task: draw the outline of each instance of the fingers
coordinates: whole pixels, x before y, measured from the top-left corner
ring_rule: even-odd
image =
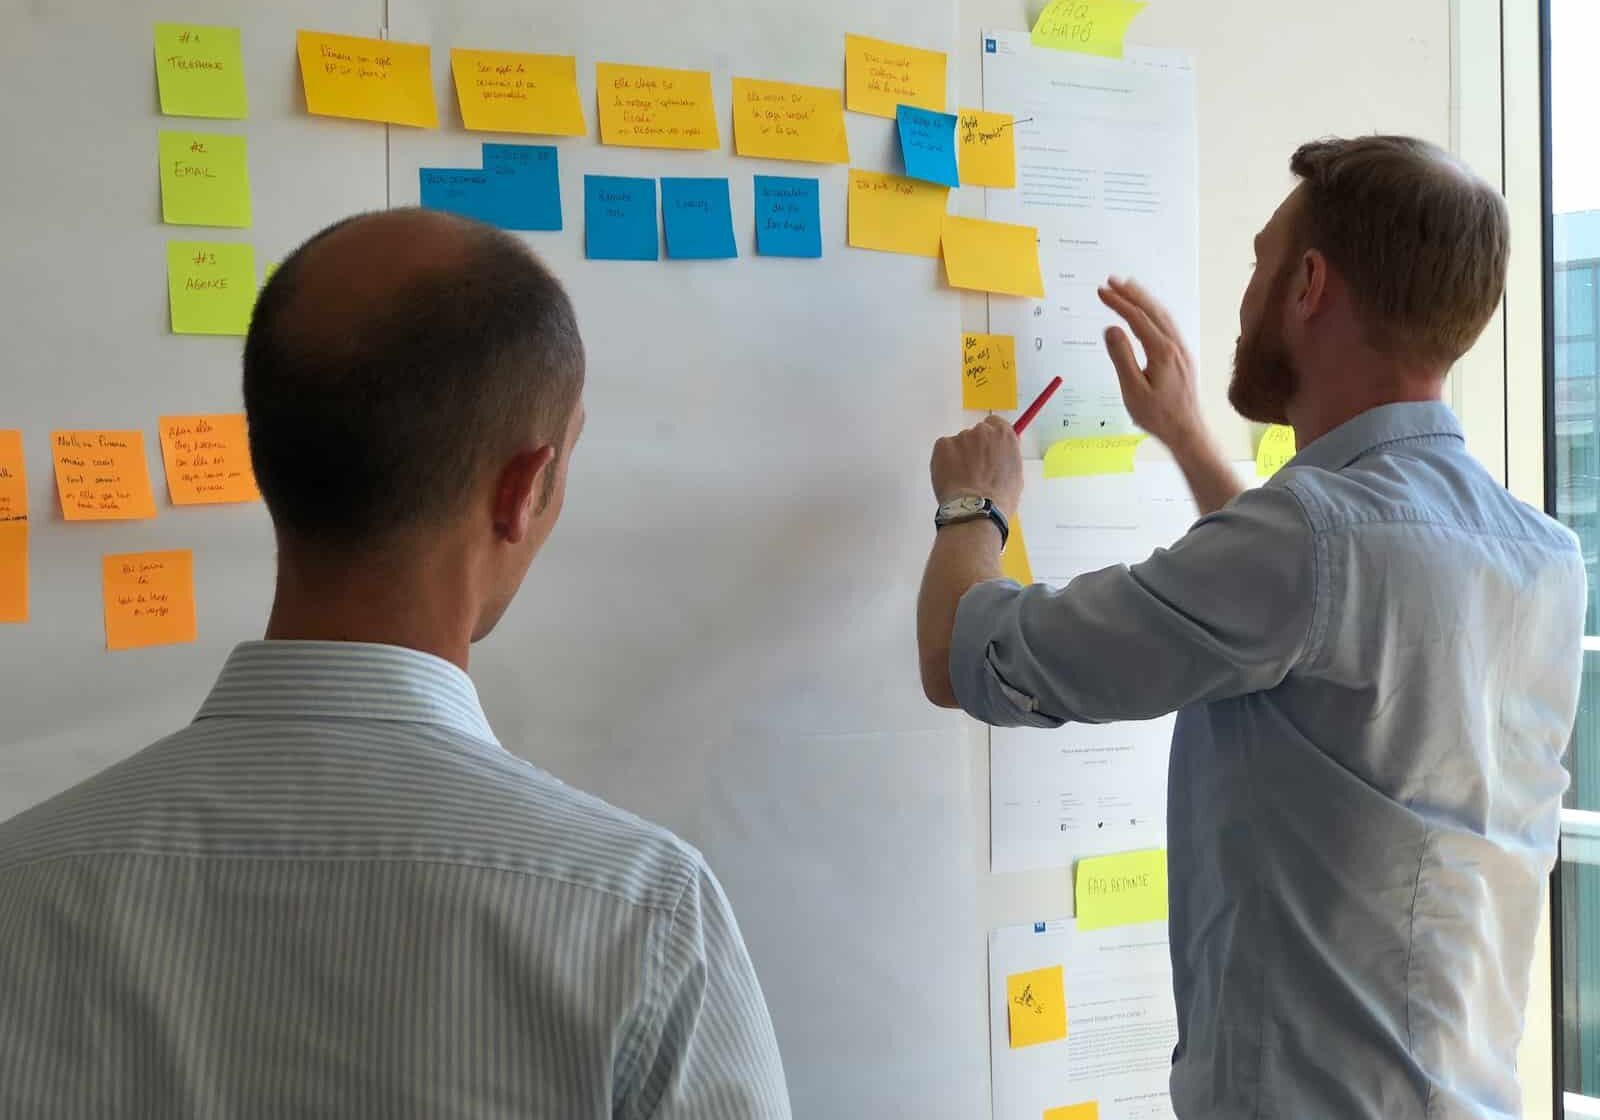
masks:
[[[1153,361],[1158,355],[1166,352],[1173,343],[1147,312],[1126,295],[1111,287],[1104,286],[1097,290],[1101,301],[1125,320],[1144,348],[1146,355]]]
[[[1137,281],[1127,278],[1110,277],[1107,283],[1110,288],[1139,307],[1152,319],[1163,332],[1176,342],[1181,340],[1181,332],[1169,311],[1142,286]]]
[[[1128,336],[1122,329],[1114,326],[1106,329],[1104,337],[1106,348],[1118,376],[1125,399],[1129,397],[1130,393],[1147,389],[1147,380],[1139,364]]]

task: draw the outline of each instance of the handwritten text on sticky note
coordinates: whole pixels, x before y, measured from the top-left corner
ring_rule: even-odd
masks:
[[[451,49],[452,72],[464,126],[470,130],[566,136],[587,134],[573,56]]]
[[[740,156],[824,163],[848,163],[849,157],[841,94],[836,89],[735,77],[733,83],[735,148]]]
[[[154,44],[161,112],[166,115],[223,119],[244,119],[248,112],[240,33],[237,28],[187,24],[157,23],[154,28]]]
[[[1143,434],[1123,435],[1059,440],[1047,449],[1043,461],[1043,472],[1045,479],[1131,473],[1134,468],[1134,457],[1138,447],[1147,436]]]
[[[188,550],[171,551],[104,555],[102,562],[103,600],[107,649],[118,650],[195,641],[196,625],[192,551]]]
[[[158,140],[163,221],[170,224],[248,228],[251,224],[251,200],[246,141],[244,136],[161,130]]]
[[[29,511],[27,486],[21,432],[17,430],[0,430],[0,522],[26,519]]]
[[[946,73],[947,59],[944,53],[861,36],[846,34],[846,105],[848,110],[894,119],[900,103],[942,112],[945,107]]]
[[[1065,1039],[1068,1033],[1067,1009],[1064,991],[1063,966],[1058,965],[1007,976],[1007,995],[1010,1047],[1014,1049]]]
[[[956,146],[956,116],[907,105],[900,105],[897,111],[897,126],[906,176],[951,187],[960,186]]]
[[[1014,336],[997,334],[965,333],[962,342],[962,392],[964,409],[999,411],[1015,409],[1018,405],[1017,377]]]
[[[297,48],[308,111],[312,114],[430,128],[438,126],[429,47],[425,45],[302,30],[297,33]]]
[[[899,176],[851,169],[850,174],[848,217],[848,241],[852,247],[937,258],[948,199],[948,188]]]
[[[1296,439],[1294,429],[1286,425],[1271,425],[1265,431],[1257,447],[1256,460],[1257,477],[1270,478],[1296,455]]]
[[[1042,11],[1032,30],[1031,41],[1034,46],[1115,58],[1123,57],[1124,38],[1129,25],[1146,5],[1139,0],[1052,0]]]
[[[108,520],[152,518],[156,513],[141,431],[53,431],[51,442],[58,492],[65,520]]]
[[[819,259],[822,255],[820,218],[819,183],[818,179],[756,175],[754,179],[756,241],[758,255]]]
[[[1167,852],[1161,850],[1148,850],[1079,860],[1075,870],[1075,909],[1077,928],[1084,931],[1167,919],[1168,914]]]
[[[996,188],[1014,188],[1016,184],[1015,125],[1013,115],[973,109],[962,109],[957,115],[957,132],[960,181],[966,185]]]
[[[243,243],[169,242],[167,247],[169,298],[172,330],[176,334],[245,335],[258,291],[253,246]]]
[[[243,414],[227,414],[161,417],[159,423],[161,444],[169,492],[174,505],[186,505],[256,501],[260,498],[250,459],[247,431]]]
[[[1001,294],[1042,298],[1044,293],[1038,246],[1038,235],[1035,227],[946,215],[943,222],[942,245],[947,282],[953,287]]]
[[[710,72],[606,63],[596,63],[596,86],[602,142],[609,145],[714,151],[720,144]]]
[[[585,253],[589,260],[609,260],[652,261],[659,259],[659,228],[657,223],[656,180],[647,178],[585,175]]]

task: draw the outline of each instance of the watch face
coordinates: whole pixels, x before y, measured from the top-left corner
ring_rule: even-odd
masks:
[[[941,516],[948,518],[974,515],[982,512],[985,507],[985,500],[979,497],[971,496],[961,496],[945,502],[940,511]]]

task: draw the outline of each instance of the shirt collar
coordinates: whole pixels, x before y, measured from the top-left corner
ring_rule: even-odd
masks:
[[[1383,446],[1406,440],[1431,437],[1453,438],[1464,443],[1464,436],[1458,420],[1448,406],[1438,401],[1388,404],[1371,409],[1346,422],[1300,450],[1287,466],[1309,466],[1336,472]]]
[[[366,643],[274,640],[241,643],[233,650],[196,719],[236,717],[353,719],[429,724],[498,746],[471,680],[458,666],[430,654],[396,646]]]

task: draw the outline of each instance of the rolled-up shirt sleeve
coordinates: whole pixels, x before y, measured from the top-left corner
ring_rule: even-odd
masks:
[[[1059,591],[1042,584],[1026,588],[1004,579],[971,587],[958,606],[949,667],[956,697],[964,711],[991,725],[1053,727],[1066,722],[1103,722],[1155,718],[1198,701],[1220,699],[1275,687],[1311,652],[1319,617],[1315,533],[1298,498],[1283,485],[1247,491],[1225,508],[1200,520],[1181,540],[1140,563],[1083,574]]]

